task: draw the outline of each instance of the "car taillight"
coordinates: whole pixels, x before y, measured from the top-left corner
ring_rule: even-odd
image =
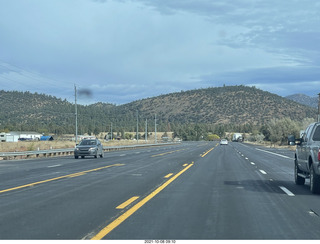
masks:
[[[320,161],[320,148],[318,151],[318,161]]]

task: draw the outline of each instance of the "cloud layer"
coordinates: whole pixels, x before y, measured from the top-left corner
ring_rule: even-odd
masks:
[[[0,8],[0,89],[29,91],[49,94],[68,99],[72,101],[74,84],[81,89],[92,89],[93,96],[89,103],[99,101],[120,104],[135,100],[176,91],[225,85],[250,85],[282,95],[289,95],[298,92],[313,96],[317,95],[316,87],[320,84],[319,71],[320,57],[319,34],[320,3],[313,1],[240,0],[236,1],[182,0],[95,0],[45,1],[38,0],[22,1],[14,0],[8,1],[0,0],[2,8]]]

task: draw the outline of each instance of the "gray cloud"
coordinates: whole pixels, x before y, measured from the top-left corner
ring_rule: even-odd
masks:
[[[310,92],[312,87],[319,79],[319,20],[320,4],[315,1],[226,0],[222,1],[200,0],[178,0],[77,0],[44,2],[40,0],[20,1],[15,0],[7,1],[1,0],[4,7],[0,9],[0,79],[1,89],[12,90],[18,89],[50,94],[72,100],[74,83],[82,89],[90,88],[92,92],[91,102],[99,101],[117,103],[125,103],[134,100],[166,93],[217,85],[254,84],[282,94],[295,92],[299,84],[303,84],[301,92]],[[275,89],[280,84],[288,90]],[[297,84],[294,86],[285,85],[291,83]]]

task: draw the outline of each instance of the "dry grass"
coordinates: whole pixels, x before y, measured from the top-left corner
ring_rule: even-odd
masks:
[[[46,150],[55,149],[70,148],[74,148],[75,146],[75,142],[73,141],[62,141],[57,140],[53,141],[30,141],[8,142],[1,142],[0,145],[0,152],[18,152],[27,151]],[[99,140],[102,142],[103,146],[120,146],[140,144],[150,144],[154,143],[154,137],[152,138],[146,142],[144,138],[139,140],[138,142],[135,140],[121,140],[105,141],[101,139]],[[159,143],[161,141],[161,137],[164,133],[160,132],[156,135]]]

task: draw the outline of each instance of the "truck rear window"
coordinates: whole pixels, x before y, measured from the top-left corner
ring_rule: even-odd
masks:
[[[313,136],[312,140],[315,141],[320,141],[320,126],[317,126],[317,127]]]

